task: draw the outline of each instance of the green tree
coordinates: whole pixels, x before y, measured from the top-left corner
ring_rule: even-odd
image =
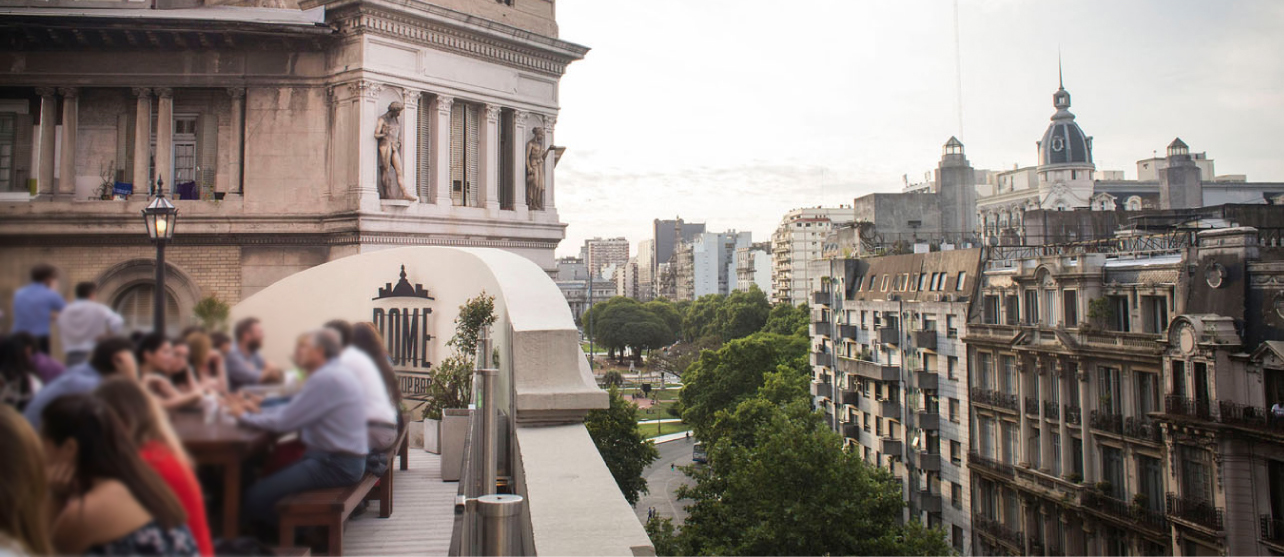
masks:
[[[633,349],[634,357],[640,359],[642,352],[672,344],[675,338],[669,324],[659,315],[643,304],[633,299],[625,297],[615,297],[592,307],[586,312],[583,319],[586,324],[592,321],[591,336],[596,343],[607,348],[609,357],[614,358],[626,348]]]
[[[728,342],[716,351],[706,350],[695,363],[690,366],[683,376],[684,386],[678,396],[684,408],[683,417],[685,422],[693,427],[698,438],[705,439],[717,411],[734,407],[738,402],[755,395],[769,372],[776,371],[779,364],[789,365],[797,369],[805,369],[807,353],[809,342],[806,338],[760,333]]]
[[[590,411],[585,417],[585,424],[604,461],[615,479],[622,493],[630,504],[635,504],[640,495],[648,492],[647,482],[642,475],[646,467],[659,458],[659,454],[653,443],[643,438],[637,427],[636,405],[624,399],[613,386],[610,390],[610,404],[608,409]]]
[[[711,325],[711,332],[725,341],[745,337],[760,331],[767,322],[771,307],[766,295],[754,284],[749,291],[735,291],[725,298],[717,310],[714,321]]]
[[[684,339],[690,342],[706,337],[717,336],[714,325],[717,319],[719,310],[725,300],[725,296],[714,294],[710,294],[701,297],[690,304],[683,316],[682,334]]]
[[[808,336],[809,307],[805,304],[795,306],[785,303],[779,303],[772,307],[766,322],[762,329],[765,332],[786,335],[795,335]]]
[[[437,364],[431,372],[426,390],[426,403],[423,410],[423,418],[441,419],[443,409],[467,408],[471,400],[476,347],[482,331],[495,323],[494,298],[484,292],[466,301],[459,309],[459,313],[455,320],[456,332],[447,343],[453,353]]]
[[[697,484],[679,489],[679,495],[692,500],[689,517],[667,546],[692,555],[939,555],[952,553],[942,531],[898,524],[903,506],[900,489],[888,472],[865,464],[857,454],[843,450],[842,438],[823,427],[818,414],[811,412],[805,400],[781,406],[758,396],[720,413],[718,428],[728,431],[709,446],[709,466],[689,469]]]
[[[683,317],[677,306],[668,300],[663,298],[659,298],[645,303],[644,306],[647,310],[659,317],[668,326],[670,331],[675,338],[681,336],[682,332],[682,323]]]
[[[685,555],[690,552],[683,551],[678,540],[673,522],[671,518],[650,517],[644,526],[658,556],[672,556]]]

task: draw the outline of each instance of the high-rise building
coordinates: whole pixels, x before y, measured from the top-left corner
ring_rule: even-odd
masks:
[[[628,262],[615,273],[616,289],[616,295],[637,299],[638,297],[638,284],[637,280],[638,268],[638,264],[637,257],[631,257]]]
[[[684,242],[680,243],[670,261],[676,283],[676,300],[693,300],[709,294],[727,295],[735,289],[737,279],[735,254],[738,248],[747,247],[752,243],[750,232],[738,232],[734,231],[719,233],[703,233],[696,235],[690,243]]]
[[[870,464],[890,471],[899,481],[907,505],[905,517],[945,530],[956,549],[966,556],[972,554],[972,483],[966,468],[965,454],[969,445],[968,351],[962,342],[981,267],[982,250],[970,249],[856,259],[840,258],[828,260],[818,288],[808,300],[812,305],[813,393],[828,425],[845,437],[849,446]]]
[[[620,269],[629,261],[629,243],[627,239],[622,237],[606,239],[594,238],[585,240],[582,250],[586,263],[595,273],[602,275],[605,270],[611,268]],[[613,280],[613,276],[603,276],[604,279]]]
[[[813,288],[813,278],[808,268],[809,262],[820,259],[824,242],[830,230],[837,224],[852,222],[853,212],[852,208],[828,208],[819,207],[792,210],[785,215],[772,237],[772,279],[774,291],[771,298],[774,303],[788,303],[797,305],[805,302]]]
[[[638,249],[636,259],[637,264],[636,277],[636,298],[642,301],[648,301],[655,297],[657,288],[657,268],[650,263],[655,260],[655,239],[647,239],[638,243]]]
[[[660,294],[660,265],[668,264],[680,242],[692,242],[697,234],[705,233],[705,223],[686,223],[680,218],[673,220],[663,220],[657,219],[653,220],[652,240],[650,263],[653,288],[657,297],[665,297]]]
[[[737,248],[735,259],[736,272],[735,270],[736,281],[735,290],[748,291],[755,285],[765,294],[770,297],[772,292],[771,246],[769,242],[760,242]]]

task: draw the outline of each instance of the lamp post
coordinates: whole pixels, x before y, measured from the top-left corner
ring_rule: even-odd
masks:
[[[158,179],[157,184],[158,194],[142,212],[150,240],[156,245],[156,271],[154,295],[154,332],[165,333],[165,315],[166,303],[164,247],[172,239],[178,210],[171,202],[164,197],[163,188],[163,179]]]

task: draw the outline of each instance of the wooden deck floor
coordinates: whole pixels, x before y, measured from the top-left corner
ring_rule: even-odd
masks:
[[[440,475],[439,456],[416,448],[410,448],[409,471],[395,471],[393,515],[386,519],[377,518],[377,504],[371,505],[371,510],[348,522],[344,534],[343,554],[356,556],[369,555],[413,555],[446,556],[450,547],[454,499],[458,486],[458,482],[443,482]]]

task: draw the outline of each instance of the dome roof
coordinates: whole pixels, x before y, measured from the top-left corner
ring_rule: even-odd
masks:
[[[1063,88],[1059,88],[1053,95],[1054,106],[1057,110],[1051,119],[1052,121],[1039,144],[1039,165],[1076,164],[1092,164],[1091,138],[1085,134],[1075,121],[1075,117],[1069,110],[1071,103],[1070,94]]]

